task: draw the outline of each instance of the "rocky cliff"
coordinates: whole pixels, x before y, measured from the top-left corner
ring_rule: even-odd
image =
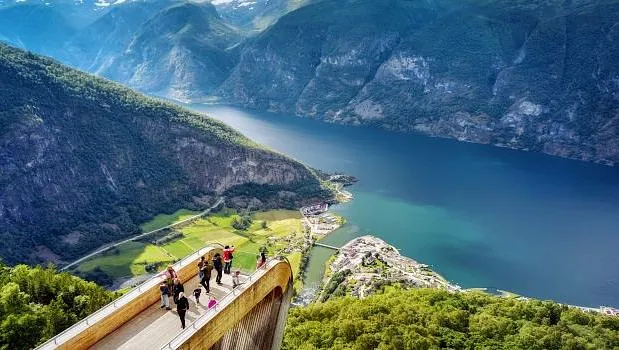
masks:
[[[224,101],[249,107],[314,117],[337,123],[374,125],[389,129],[542,152],[565,157],[613,164],[619,161],[619,4],[614,1],[482,1],[328,0],[306,6],[285,16],[243,48],[239,63],[218,92]]]
[[[147,98],[106,80],[95,78],[63,66],[51,60],[0,44],[0,239],[5,243],[0,246],[0,255],[7,262],[57,261],[73,257],[103,243],[135,233],[139,230],[138,225],[156,213],[172,211],[182,207],[197,209],[207,207],[210,199],[220,195],[255,197],[252,203],[264,206],[293,206],[307,199],[326,196],[316,177],[304,166],[282,155],[263,149],[228,127],[205,116],[195,114],[166,103]]]

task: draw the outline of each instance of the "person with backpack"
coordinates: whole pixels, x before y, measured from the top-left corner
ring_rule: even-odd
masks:
[[[223,269],[223,263],[221,257],[219,253],[216,253],[213,259],[213,264],[214,268],[217,272],[216,283],[221,286],[222,273]]]
[[[224,271],[222,271],[226,274],[230,274],[232,265],[233,255],[235,248],[234,246],[230,247],[231,246],[226,245],[223,251]]]
[[[181,321],[181,328],[184,329],[185,327],[185,317],[186,313],[189,308],[189,304],[188,300],[185,295],[184,292],[180,292],[178,296],[177,305],[177,310],[179,317]]]

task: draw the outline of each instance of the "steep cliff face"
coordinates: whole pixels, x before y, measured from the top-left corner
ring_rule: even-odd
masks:
[[[60,65],[50,60],[0,45],[0,225],[1,255],[7,262],[55,260],[70,258],[105,242],[138,232],[138,224],[159,212],[168,212],[182,207],[203,208],[216,196],[235,192],[236,188],[248,186],[259,190],[245,194],[259,198],[252,202],[267,206],[292,206],[309,199],[326,196],[318,181],[306,167],[281,155],[265,150],[223,124],[165,103],[146,98],[105,80],[92,77]]]
[[[554,1],[541,3],[526,1],[413,1],[329,0],[306,6],[283,17],[273,26],[247,44],[234,71],[217,92],[224,101],[241,104],[247,107],[311,116],[338,123],[375,125],[390,129],[544,152],[555,155],[612,164],[619,161],[619,7],[615,1]]]

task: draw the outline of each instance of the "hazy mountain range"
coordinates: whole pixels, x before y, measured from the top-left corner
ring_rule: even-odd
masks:
[[[184,101],[219,101],[251,108],[313,117],[339,123],[373,125],[384,128],[542,152],[566,157],[613,164],[619,161],[619,2],[612,0],[556,0],[541,2],[526,0],[379,0],[270,1],[216,0],[212,4],[155,0],[126,2],[114,5],[87,7],[99,17],[85,25],[77,26],[77,22],[59,2],[48,6],[27,2],[0,8],[0,35],[11,43],[56,57],[68,64],[120,82],[144,92]],[[41,19],[35,26],[10,19],[20,18],[19,10]]]

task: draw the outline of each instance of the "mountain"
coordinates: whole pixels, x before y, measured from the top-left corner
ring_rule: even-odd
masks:
[[[65,17],[62,12],[55,6],[35,3],[31,4],[27,3],[20,4],[9,6],[0,6],[0,41],[4,41],[18,47],[48,54],[55,53],[58,43],[66,40],[73,35],[76,29]]]
[[[247,30],[263,30],[273,23],[282,16],[289,12],[299,8],[304,5],[310,2],[310,0],[212,0],[211,2],[217,9],[217,10],[225,20],[234,25]]]
[[[499,1],[481,0],[456,1],[450,0],[420,1],[396,0],[327,0],[305,6],[282,17],[273,25],[244,45],[237,65],[230,76],[216,92],[222,101],[252,108],[314,117],[328,121],[356,125],[373,125],[388,129],[541,152],[566,157],[612,164],[619,161],[619,2],[610,0],[599,1],[583,0],[538,2],[518,0]]]
[[[109,69],[116,57],[124,53],[136,32],[140,29],[142,25],[160,11],[174,3],[174,1],[158,0],[154,1],[136,1],[112,8],[105,14],[92,23],[81,29],[61,45],[61,49],[53,56],[63,62],[80,69],[99,74]]]
[[[236,64],[238,55],[234,47],[241,39],[239,32],[223,21],[211,4],[184,3],[173,5],[157,13],[139,28],[123,53],[115,57],[106,69],[98,70],[102,75],[148,93],[169,97],[179,100],[186,100],[198,98],[207,95],[224,81]]]
[[[327,195],[314,174],[304,166],[282,155],[263,149],[224,124],[169,104],[140,95],[109,81],[76,71],[49,59],[0,44],[0,228],[0,239],[8,244],[0,245],[0,256],[7,262],[61,261],[81,254],[104,243],[139,232],[139,224],[148,220],[155,214],[185,208],[202,209],[211,204],[216,196],[225,195],[234,203],[241,199],[255,207],[292,207],[312,198],[322,198]]]
[[[362,299],[347,297],[290,309],[282,349],[286,350],[299,349],[515,349],[531,350],[554,349],[616,349],[619,345],[619,318],[593,313],[547,301],[529,300],[492,296],[478,292],[452,293],[437,289],[428,288],[405,290],[391,286],[383,286],[384,292]]]

